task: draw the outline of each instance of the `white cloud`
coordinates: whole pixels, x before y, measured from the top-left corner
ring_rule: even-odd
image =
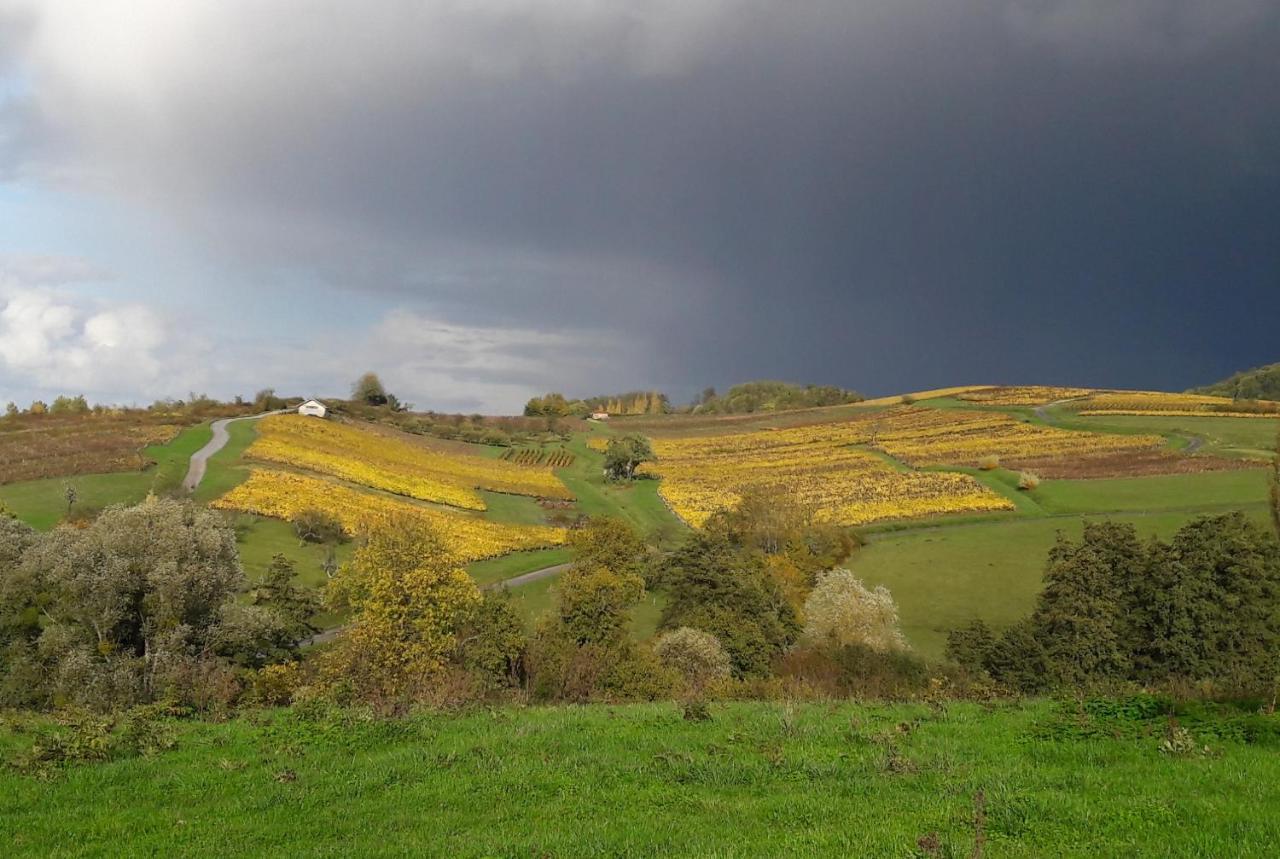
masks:
[[[218,386],[247,393],[268,385],[285,394],[343,397],[356,377],[366,370],[377,371],[390,390],[418,408],[450,412],[517,413],[531,395],[555,389],[583,395],[599,384],[600,361],[627,360],[632,345],[615,343],[604,335],[589,331],[568,330],[549,332],[523,328],[457,324],[409,309],[396,309],[366,328],[343,331],[298,332],[296,337],[226,350],[213,357]],[[638,386],[643,383],[627,378],[616,380],[619,388]]]
[[[198,376],[178,362],[178,373],[168,373],[185,350],[174,339],[168,323],[152,309],[137,304],[109,305],[35,288],[9,288],[0,294],[0,366],[17,386],[52,393],[85,393],[95,398],[146,397],[146,391],[171,391],[173,380]]]

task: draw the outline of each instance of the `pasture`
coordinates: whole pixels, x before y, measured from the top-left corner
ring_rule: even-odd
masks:
[[[969,856],[981,840],[983,857],[1062,856],[1269,856],[1280,837],[1280,770],[1275,719],[1240,711],[1184,710],[1178,714],[1197,746],[1181,756],[1160,751],[1169,720],[1155,701],[1079,706],[1040,701],[1019,704],[863,705],[844,703],[713,703],[711,722],[686,722],[675,704],[479,709],[386,721],[320,708],[268,711],[224,722],[172,723],[175,749],[150,756],[67,766],[45,780],[0,770],[0,845],[10,857],[131,856],[655,856]],[[9,759],[30,743],[38,724],[0,729],[0,750]]]

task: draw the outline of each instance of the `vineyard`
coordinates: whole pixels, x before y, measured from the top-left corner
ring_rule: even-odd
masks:
[[[336,518],[350,535],[357,535],[395,516],[408,515],[420,518],[430,525],[460,562],[469,562],[512,552],[558,545],[565,540],[565,530],[541,526],[500,524],[462,512],[427,507],[409,502],[363,492],[325,479],[266,469],[254,469],[248,480],[212,504],[216,508],[246,512],[290,521],[303,511],[318,510]]]
[[[151,463],[142,452],[147,446],[166,443],[176,435],[181,427],[169,423],[95,415],[63,419],[51,417],[25,422],[20,428],[9,430],[0,429],[0,484],[31,480],[78,475],[141,470]]]
[[[511,448],[504,452],[500,459],[522,466],[550,468],[554,469],[567,467],[574,462],[575,456],[570,452],[561,448],[548,451],[535,448]]]
[[[288,465],[344,479],[350,482],[404,496],[472,510],[484,510],[487,506],[477,490],[484,489],[528,496],[568,499],[572,496],[548,468],[531,468],[505,460],[439,451],[382,433],[327,421],[285,415],[266,418],[259,424],[259,437],[245,454],[256,461]]]
[[[1235,400],[1225,397],[1191,394],[1177,394],[1154,392],[1115,392],[1097,394],[1075,405],[1080,415],[1146,415],[1159,416],[1208,415],[1224,417],[1280,417],[1280,402],[1245,400]]]
[[[714,511],[733,506],[749,488],[783,492],[803,504],[814,506],[820,519],[849,526],[882,520],[955,513],[1014,509],[1012,503],[965,474],[903,471],[873,453],[848,446],[852,439],[866,439],[865,433],[851,423],[698,438],[658,440],[653,443],[659,461],[645,470],[662,478],[660,494],[682,520],[699,527]]]
[[[1037,406],[1060,400],[1075,399],[1087,396],[1092,393],[1092,389],[1042,386],[1012,386],[987,388],[959,393],[958,398],[964,401],[999,406]]]
[[[1241,467],[1241,463],[1207,456],[1183,456],[1167,449],[1163,436],[1106,434],[1057,428],[1023,420],[1002,412],[900,406],[857,413],[849,419],[790,427],[708,435],[653,439],[658,462],[645,466],[644,472],[663,478],[659,494],[688,523],[699,526],[714,511],[733,505],[747,489],[759,488],[784,492],[804,503],[813,505],[825,521],[852,524],[950,513],[1012,509],[1012,503],[967,475],[934,470],[941,468],[972,468],[993,459],[1006,468],[1033,471],[1047,478],[1096,477],[1197,472]],[[1079,389],[1041,388],[1032,390],[991,388],[991,402],[1055,400]]]

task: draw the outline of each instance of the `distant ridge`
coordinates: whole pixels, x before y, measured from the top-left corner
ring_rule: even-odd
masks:
[[[1239,372],[1222,381],[1206,386],[1190,389],[1188,393],[1233,397],[1235,399],[1249,399],[1280,400],[1280,362],[1261,367]]]

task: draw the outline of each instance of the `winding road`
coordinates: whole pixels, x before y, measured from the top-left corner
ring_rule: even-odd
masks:
[[[208,460],[225,447],[229,440],[228,425],[233,422],[258,420],[270,415],[283,413],[281,410],[256,415],[221,419],[211,423],[212,437],[208,443],[192,455],[188,472],[182,484],[185,491],[192,492],[197,488],[205,476]]]
[[[216,420],[211,424],[212,436],[209,442],[192,455],[187,475],[183,482],[184,489],[189,492],[194,491],[202,481],[207,470],[208,460],[224,448],[230,440],[228,427],[232,422],[258,420],[271,415],[285,413],[290,410],[282,410],[253,415]],[[484,589],[490,589],[518,587],[558,575],[568,569],[571,565],[566,563],[547,567],[486,585]],[[342,626],[321,631],[298,643],[304,647],[325,643],[332,640],[344,630]]]

